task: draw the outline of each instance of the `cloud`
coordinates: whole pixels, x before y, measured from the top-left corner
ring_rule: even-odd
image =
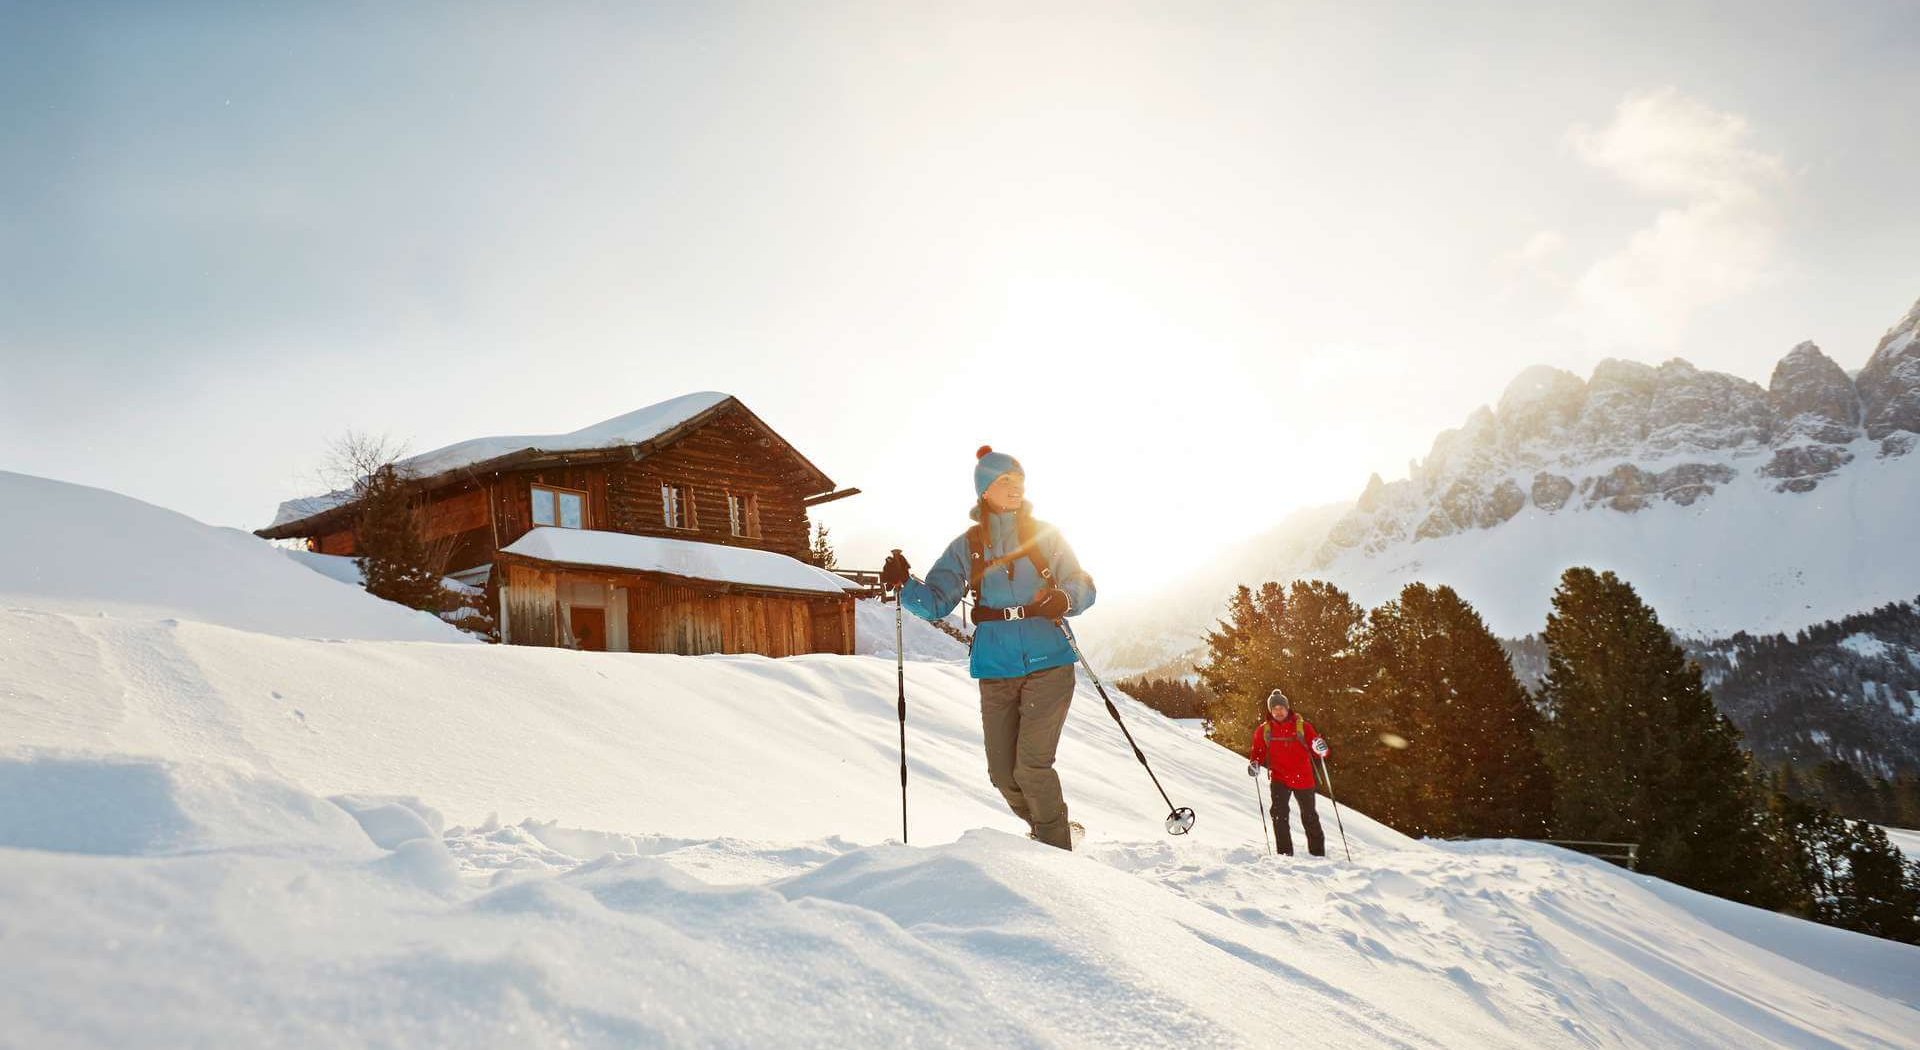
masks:
[[[1543,229],[1535,233],[1522,247],[1512,254],[1511,258],[1526,265],[1539,267],[1546,265],[1559,256],[1567,245],[1566,237],[1560,231],[1553,229]]]
[[[1598,343],[1669,349],[1679,342],[1690,318],[1699,310],[1764,287],[1777,273],[1783,197],[1789,176],[1783,159],[1753,146],[1751,127],[1741,115],[1717,110],[1672,88],[1626,97],[1605,127],[1574,126],[1564,141],[1577,158],[1615,177],[1646,196],[1669,202],[1618,248],[1592,262],[1572,283],[1571,300],[1562,318]]]

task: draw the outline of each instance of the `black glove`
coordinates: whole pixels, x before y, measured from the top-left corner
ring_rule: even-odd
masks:
[[[881,570],[880,579],[884,588],[897,589],[910,579],[910,565],[899,549],[894,549],[886,560]]]
[[[1264,771],[1264,767],[1256,762],[1250,761],[1247,768],[1248,775],[1251,777],[1259,777]]]
[[[1071,599],[1067,593],[1057,587],[1048,587],[1039,591],[1026,606],[1027,614],[1050,619],[1057,619],[1066,615],[1071,607]]]

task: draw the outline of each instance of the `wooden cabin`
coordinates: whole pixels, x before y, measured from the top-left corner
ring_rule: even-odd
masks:
[[[415,491],[414,518],[424,541],[446,557],[446,575],[485,588],[503,642],[609,651],[786,655],[854,651],[853,583],[808,563],[811,507],[850,495],[733,396],[702,392],[663,402],[569,434],[480,438],[415,456],[395,465]],[[355,503],[348,492],[283,503],[273,525],[255,532],[266,539],[299,538],[318,553],[354,555]]]

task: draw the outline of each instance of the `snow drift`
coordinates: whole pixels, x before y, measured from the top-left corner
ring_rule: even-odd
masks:
[[[91,577],[57,563],[0,615],[0,1034],[21,1046],[1272,1046],[1279,1011],[1291,1040],[1350,1047],[1903,1046],[1920,1027],[1920,950],[1729,904],[1537,844],[1414,842],[1346,810],[1354,862],[1266,857],[1242,760],[1122,697],[1122,712],[1176,801],[1200,813],[1193,836],[1167,838],[1159,799],[1089,687],[1078,693],[1058,758],[1075,816],[1090,827],[1085,850],[1070,855],[1028,842],[984,778],[976,694],[954,641],[922,624],[906,639],[913,846],[899,845],[895,671],[892,655],[692,658],[376,640],[327,641],[151,615],[152,592],[63,594],[47,581]],[[165,608],[221,608],[219,573],[178,580]],[[310,585],[340,587],[371,622],[386,609],[255,544],[289,570],[283,601]],[[892,652],[891,611],[865,604],[857,619],[862,653]],[[92,545],[37,548],[43,562],[92,559]],[[0,547],[0,580],[24,578],[14,548]]]
[[[371,597],[359,589],[309,570],[260,539],[239,531],[212,527],[187,516],[104,490],[0,470],[0,606],[144,619],[176,618],[291,636],[457,642],[467,637],[434,616]]]

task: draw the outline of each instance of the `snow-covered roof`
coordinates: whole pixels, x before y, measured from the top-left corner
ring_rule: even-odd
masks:
[[[836,594],[858,589],[857,585],[835,574],[776,552],[680,539],[548,526],[535,528],[504,549],[503,553],[545,561],[629,571],[662,573],[695,579],[767,588]]]
[[[653,440],[730,399],[731,395],[722,392],[706,391],[680,396],[567,433],[490,436],[466,440],[404,459],[394,465],[404,475],[425,479],[518,453],[586,451],[638,444]],[[353,498],[350,490],[339,490],[323,495],[282,501],[268,530],[296,522],[347,503]]]

